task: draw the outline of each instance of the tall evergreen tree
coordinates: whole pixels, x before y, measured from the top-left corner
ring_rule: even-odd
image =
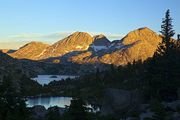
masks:
[[[179,83],[178,77],[179,71],[179,65],[180,65],[178,61],[179,61],[179,53],[176,48],[175,41],[171,38],[175,33],[173,29],[172,20],[172,19],[170,16],[170,10],[167,10],[166,13],[165,17],[162,22],[161,31],[160,31],[162,34],[162,42],[161,42],[157,51],[154,56],[148,63],[148,71],[146,77],[148,79],[149,83],[149,89],[151,94],[151,98],[156,97],[154,98],[159,98],[162,100],[166,100],[170,101],[176,99],[177,94],[176,91],[178,87]]]
[[[170,16],[170,10],[168,9],[165,14],[165,18],[163,18],[161,27],[161,31],[160,31],[162,35],[163,39],[161,44],[159,46],[159,50],[158,52],[162,55],[169,51],[169,49],[173,46],[169,43],[171,42],[171,37],[173,37],[175,33],[175,31],[173,29],[172,20],[173,20]]]

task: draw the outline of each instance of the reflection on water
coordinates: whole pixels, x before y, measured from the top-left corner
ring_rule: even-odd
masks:
[[[71,102],[72,98],[70,97],[37,97],[33,98],[27,98],[27,102],[26,103],[28,107],[32,107],[36,105],[41,105],[45,107],[46,109],[53,106],[63,107],[63,108],[67,105],[69,106]]]

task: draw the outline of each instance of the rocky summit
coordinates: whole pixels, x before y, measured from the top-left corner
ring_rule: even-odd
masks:
[[[9,54],[11,56],[15,58],[22,59],[26,59],[37,60],[38,57],[41,56],[41,55],[44,51],[49,45],[47,44],[45,44],[41,42],[31,42],[27,44],[22,47],[18,50],[14,52]]]
[[[146,28],[141,28],[133,31],[129,33],[121,40],[116,41],[112,42],[111,43],[109,46],[103,45],[106,46],[106,50],[104,46],[104,49],[100,51],[99,51],[93,52],[94,51],[83,52],[81,56],[81,54],[71,57],[70,60],[74,62],[83,63],[101,63],[119,65],[124,65],[128,63],[132,63],[134,61],[143,61],[150,57],[152,57],[157,48],[158,45],[161,41],[162,37],[148,28],[144,27]]]
[[[65,38],[46,48],[42,54],[37,58],[40,59],[46,59],[52,57],[59,57],[67,53],[69,53],[75,51],[83,51],[88,49],[90,44],[93,42],[93,38],[87,33],[83,32],[76,32],[74,33],[66,38]]]
[[[159,43],[162,39],[162,37],[148,28],[144,27],[146,28],[141,28],[133,31],[127,34],[121,41],[115,43],[117,44],[113,45],[118,49],[109,54],[106,54],[100,58],[100,61],[108,64],[123,65],[128,63],[132,63],[134,61],[143,61],[147,59],[148,58],[153,56],[156,50]]]
[[[24,59],[37,60],[45,60],[49,62],[49,60],[53,62],[55,60],[62,60],[63,58],[63,63],[66,62],[70,63],[87,64],[101,63],[119,65],[124,65],[128,63],[132,63],[134,61],[143,61],[150,57],[152,57],[157,48],[158,45],[161,41],[162,37],[150,29],[146,27],[142,28],[129,32],[123,39],[114,41],[110,42],[104,35],[97,35],[93,37],[87,33],[85,32],[76,32],[69,36],[61,40],[60,40],[52,45],[49,45],[37,42],[33,42],[26,45],[22,47],[14,53],[10,53],[11,56],[19,59],[26,58]]]

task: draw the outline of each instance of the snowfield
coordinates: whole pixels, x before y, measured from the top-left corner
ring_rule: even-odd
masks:
[[[90,47],[94,49],[94,51],[104,50],[102,49],[108,49],[108,47],[106,46],[99,46],[93,45]]]

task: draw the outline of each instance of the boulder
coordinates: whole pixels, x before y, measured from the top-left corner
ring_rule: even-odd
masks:
[[[180,114],[176,112],[177,113],[174,113],[171,119],[174,120],[180,120]]]
[[[31,108],[32,118],[37,119],[43,119],[45,116],[47,112],[46,108],[45,107],[40,105],[37,105]]]
[[[62,115],[68,110],[66,108],[62,108],[57,106],[52,107],[48,108],[47,112],[56,112],[60,115]]]
[[[120,89],[109,89],[105,90],[105,93],[104,98],[102,103],[101,114],[102,115],[104,116],[109,115],[118,115],[123,113],[127,113],[135,110],[136,111],[137,111],[140,105],[141,99],[140,94],[137,90],[131,91],[124,90]]]

